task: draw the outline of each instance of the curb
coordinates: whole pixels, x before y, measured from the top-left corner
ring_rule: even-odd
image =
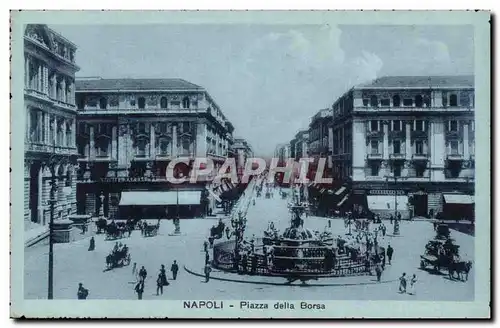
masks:
[[[292,286],[297,287],[324,287],[329,286],[333,287],[350,286],[375,285],[390,283],[398,281],[397,279],[391,280],[384,280],[380,282],[375,282],[353,283],[343,283],[337,284],[333,283],[327,284],[315,283],[303,285],[293,285],[285,282],[281,283],[273,282],[251,281],[238,279],[233,279],[225,278],[210,276],[210,279],[222,281],[241,283],[262,285],[283,286],[288,287]],[[189,273],[196,276],[205,278],[205,275],[201,274],[189,269],[184,265],[184,269]]]

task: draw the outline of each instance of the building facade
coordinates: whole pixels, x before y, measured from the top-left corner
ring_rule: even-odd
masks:
[[[450,198],[448,194],[455,195],[454,199],[461,199],[473,205],[474,185],[474,76],[448,76],[402,77],[393,76],[380,78],[370,83],[354,87],[339,98],[333,105],[333,176],[351,182],[353,195],[364,195],[365,200],[357,202],[375,211],[390,212],[398,211],[411,216],[428,216],[442,211]]]
[[[76,212],[76,158],[77,152],[75,140],[76,120],[75,91],[75,74],[79,69],[75,62],[76,46],[71,42],[45,25],[31,24],[25,27],[24,43],[25,82],[24,93],[24,108],[26,117],[25,138],[24,182],[25,202],[24,209],[25,229],[30,229],[49,224],[50,212],[48,203],[51,187],[51,179],[55,178],[56,187],[55,192],[55,219],[65,219]]]
[[[239,137],[234,139],[231,149],[231,151],[235,159],[237,171],[238,171],[238,177],[240,180],[243,174],[247,159],[254,157],[254,154],[251,145],[244,139]]]
[[[77,80],[76,96],[78,111],[78,124],[77,139],[79,162],[78,189],[79,213],[96,215],[102,203],[105,216],[112,218],[139,217],[161,218],[175,216],[186,217],[201,216],[216,205],[206,189],[207,182],[173,184],[166,179],[167,166],[173,159],[184,158],[187,163],[175,165],[174,178],[188,177],[196,157],[209,158],[213,160],[217,169],[229,155],[229,146],[234,128],[209,94],[204,88],[181,79],[109,79],[93,78]],[[152,199],[157,196],[162,199],[155,203]],[[128,197],[132,191],[136,197]]]
[[[326,161],[324,176],[331,177],[332,157],[332,153],[330,144],[332,140],[332,117],[333,111],[330,107],[319,111],[312,117],[308,132],[308,156],[314,160],[314,162],[310,164],[312,173],[314,174],[317,168],[319,159],[323,157]]]

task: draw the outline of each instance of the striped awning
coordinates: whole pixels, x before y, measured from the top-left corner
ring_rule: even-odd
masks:
[[[474,204],[474,196],[462,194],[443,194],[444,201],[448,204]]]
[[[339,188],[335,193],[336,196],[337,194],[337,196],[343,193],[346,189],[347,188],[343,186]]]
[[[337,207],[338,207],[342,206],[345,202],[346,200],[347,202],[348,196],[349,195],[345,195],[342,199],[337,205]]]

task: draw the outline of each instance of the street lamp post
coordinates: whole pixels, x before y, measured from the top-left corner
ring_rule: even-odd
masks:
[[[400,234],[399,227],[399,222],[397,214],[397,193],[396,191],[397,189],[394,190],[395,203],[394,222],[394,226],[393,235],[398,235]],[[386,180],[388,183],[389,179],[393,179],[395,184],[396,185],[397,185],[398,177],[394,175],[390,175],[392,176],[386,176]]]
[[[53,299],[53,250],[54,240],[53,236],[54,216],[54,210],[56,202],[57,202],[56,197],[57,183],[56,178],[56,174],[54,161],[55,157],[55,140],[53,143],[53,151],[49,161],[50,168],[51,174],[51,181],[50,197],[48,201],[50,208],[49,234],[49,253],[48,266],[49,264],[48,273],[48,299]]]

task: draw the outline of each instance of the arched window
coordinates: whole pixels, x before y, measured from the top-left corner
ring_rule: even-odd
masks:
[[[146,102],[144,97],[139,97],[138,100],[138,105],[140,109],[144,109],[145,108],[145,104]]]
[[[106,109],[107,107],[107,99],[105,97],[101,97],[99,101],[99,107],[102,109]]]
[[[190,108],[190,101],[188,97],[184,97],[182,101],[183,108],[187,108],[186,109]]]
[[[417,95],[415,98],[415,106],[421,108],[419,107],[423,107],[423,97],[421,95]]]
[[[168,108],[168,102],[166,97],[162,97],[160,101],[161,108],[164,109]]]
[[[370,98],[370,103],[371,107],[378,107],[378,100],[377,96],[373,95]]]
[[[136,147],[136,156],[139,157],[144,157],[146,156],[147,142],[145,138],[140,138],[142,139],[137,140]]]
[[[400,96],[398,95],[394,95],[393,98],[393,107],[400,107],[401,101]]]
[[[458,106],[458,98],[456,94],[451,94],[450,97],[450,101],[449,106],[454,107]]]
[[[159,139],[159,149],[160,155],[165,156],[167,156],[171,154],[171,143],[169,138],[163,137]]]

